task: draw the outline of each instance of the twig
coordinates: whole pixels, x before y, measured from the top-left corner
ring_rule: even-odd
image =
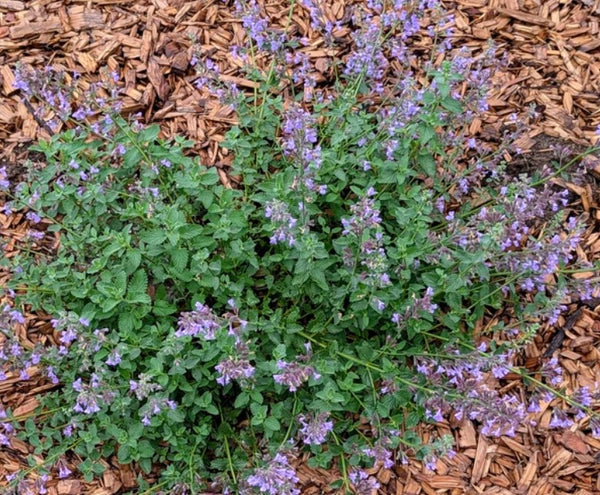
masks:
[[[33,117],[36,121],[38,125],[44,129],[52,136],[55,134],[48,124],[43,120],[36,114],[35,110],[29,101],[25,98],[20,98],[29,112]]]
[[[592,309],[600,304],[600,298],[594,298],[580,301],[581,306],[572,314],[567,319],[564,325],[560,327],[550,342],[548,348],[542,356],[546,358],[551,356],[561,345],[566,335],[566,331],[571,330],[574,325],[579,319],[584,308],[584,306]]]

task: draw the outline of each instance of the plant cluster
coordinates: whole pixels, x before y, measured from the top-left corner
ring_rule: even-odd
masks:
[[[470,120],[486,108],[485,89],[495,62],[492,49],[482,55],[451,51],[447,25],[451,22],[435,1],[365,2],[347,20],[331,23],[321,2],[306,0],[289,8],[307,10],[313,29],[322,29],[326,42],[335,47],[344,22],[353,27],[353,51],[344,62],[331,60],[335,83],[320,87],[301,40],[289,38],[285,27],[275,30],[254,0],[234,5],[248,31],[248,46],[236,48],[234,55],[251,61],[260,51],[270,62],[265,71],[248,70],[260,85],[253,95],[220,81],[218,66],[198,49],[194,57],[200,88],[235,106],[239,119],[222,145],[234,156],[231,175],[240,178],[239,188],[222,186],[215,168],[206,168],[187,153],[190,141],[160,139],[158,125],[144,126],[119,114],[119,79],[116,73],[89,89],[85,105],[78,105],[77,78],[51,69],[36,74],[20,66],[17,86],[28,99],[46,104],[40,116],[59,119],[52,126],[65,129],[33,148],[45,155],[44,168],[32,168],[20,184],[10,184],[0,169],[5,213],[24,212],[31,228],[20,242],[18,254],[5,261],[13,275],[1,317],[0,360],[8,376],[27,380],[32,369],[40,369],[57,388],[43,396],[38,418],[20,418],[1,408],[0,443],[7,445],[18,434],[48,459],[36,478],[22,472],[15,480],[20,493],[44,493],[44,477],[54,468],[62,478],[76,468],[88,479],[104,471],[101,459],[115,455],[120,463],[136,462],[145,474],[162,465],[162,482],[154,488],[181,494],[216,485],[240,493],[299,494],[292,458],[300,450],[311,452],[310,465],[330,468],[336,461],[343,476],[338,485],[365,495],[378,485],[363,469],[377,464],[388,468],[414,454],[434,470],[438,455],[453,455],[451,438],[422,446],[411,429],[420,421],[471,418],[486,436],[513,435],[544,396],[527,403],[492,386],[512,369],[511,357],[535,332],[541,321],[556,322],[566,298],[589,298],[595,288],[564,273],[579,267],[575,249],[582,231],[577,218],[566,209],[566,196],[547,183],[556,170],[543,170],[534,177],[510,177],[502,172],[501,153],[510,146],[510,137],[495,154],[465,134]],[[20,306],[51,314],[54,345],[23,349],[13,329],[24,322]],[[590,418],[594,391],[585,390],[565,399],[580,405],[571,419],[557,408],[551,427],[565,427]],[[483,346],[473,347],[471,329],[504,307],[512,325],[492,327]],[[442,62],[413,71],[414,61],[421,58],[423,28]],[[543,380],[531,380],[542,392],[562,385],[557,361],[547,361]],[[282,86],[295,95],[292,103],[281,98]],[[76,466],[66,457],[70,451],[83,460]],[[543,233],[538,230],[541,219],[549,219]]]

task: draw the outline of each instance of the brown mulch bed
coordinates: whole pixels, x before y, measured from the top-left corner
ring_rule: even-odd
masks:
[[[124,112],[141,112],[146,123],[160,123],[164,138],[180,134],[194,141],[193,151],[207,165],[217,166],[225,183],[228,159],[218,147],[227,129],[235,122],[235,115],[207,93],[193,87],[194,71],[190,64],[193,36],[197,39],[205,53],[220,64],[222,73],[243,88],[253,87],[239,71],[238,61],[229,54],[230,45],[242,45],[246,33],[230,7],[217,0],[189,1],[146,0],[48,1],[0,0],[0,166],[6,165],[11,173],[18,176],[30,143],[49,134],[38,123],[12,85],[16,61],[40,68],[49,65],[79,71],[85,81],[96,79],[102,66],[121,73],[125,89]],[[555,158],[558,149],[568,145],[576,152],[596,141],[595,130],[600,122],[600,0],[462,0],[445,4],[455,15],[454,47],[483,48],[491,38],[499,44],[499,54],[508,56],[507,69],[495,73],[496,88],[489,94],[490,113],[472,123],[470,132],[482,139],[497,140],[503,124],[513,112],[524,121],[530,106],[538,115],[521,143],[522,157],[505,157],[515,163],[516,169],[536,168]],[[472,423],[423,425],[420,432],[425,439],[446,432],[456,436],[457,456],[439,461],[435,474],[416,461],[390,470],[375,471],[385,494],[600,494],[600,441],[576,427],[560,432],[547,429],[553,404],[537,415],[538,428],[524,426],[516,437],[494,440],[478,435]],[[564,338],[556,352],[564,369],[567,390],[600,382],[600,317],[593,309],[583,308],[572,328],[564,329]],[[76,478],[49,482],[50,495],[113,495],[135,487],[136,467],[120,466],[110,458],[103,479],[90,484]],[[590,226],[578,254],[593,262],[600,251],[598,188],[592,173],[586,185],[569,184],[578,205],[590,215]],[[35,378],[25,384],[12,379],[0,383],[0,403],[23,415],[35,407],[35,396],[47,387]],[[326,51],[309,27],[307,12],[297,8],[293,20],[300,34],[312,40],[306,49],[321,80],[327,79]],[[333,493],[327,486],[337,474],[313,469],[300,462],[299,472],[306,494]],[[524,351],[523,365],[535,372],[557,328],[545,328]],[[0,477],[26,467],[27,444],[14,443],[13,448],[0,450]],[[21,329],[23,342],[45,339],[48,321],[29,314],[28,327]],[[7,218],[0,214],[0,233],[17,240],[26,226],[20,217]],[[346,6],[344,0],[326,1],[331,19],[343,18]],[[266,11],[284,23],[282,6],[288,1],[267,2]],[[516,376],[501,385],[525,395],[529,393]]]

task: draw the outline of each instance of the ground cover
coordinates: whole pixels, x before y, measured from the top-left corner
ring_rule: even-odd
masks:
[[[575,437],[571,436],[552,438],[548,446],[548,452],[552,461],[540,468],[544,463],[538,457],[534,456],[532,461],[527,464],[527,469],[520,472],[519,467],[514,467],[515,472],[510,475],[504,474],[506,471],[506,464],[513,466],[512,461],[509,459],[517,452],[524,456],[531,452],[530,447],[523,447],[524,444],[529,445],[533,443],[534,447],[536,442],[526,441],[520,438],[520,442],[512,443],[505,438],[501,440],[505,448],[501,453],[496,455],[497,464],[499,471],[494,472],[490,475],[489,469],[495,471],[491,459],[491,453],[496,453],[498,448],[489,450],[486,448],[487,440],[482,436],[477,437],[475,433],[470,431],[468,426],[463,426],[461,439],[458,443],[465,449],[465,457],[459,457],[455,464],[456,472],[462,471],[461,475],[452,476],[444,473],[444,466],[438,467],[438,474],[433,474],[427,471],[425,476],[420,474],[421,466],[418,464],[414,464],[408,467],[399,467],[393,475],[389,470],[382,470],[377,472],[382,482],[387,483],[395,490],[408,486],[407,490],[412,490],[411,486],[415,487],[419,485],[418,489],[427,490],[428,484],[434,488],[442,488],[446,487],[449,489],[464,490],[465,485],[464,466],[469,465],[468,460],[470,456],[474,456],[476,461],[474,467],[470,480],[470,482],[476,485],[481,483],[484,487],[486,483],[496,487],[504,487],[510,490],[510,483],[516,481],[521,483],[521,489],[526,489],[529,483],[535,482],[539,484],[540,490],[549,489],[543,487],[556,486],[557,482],[560,489],[570,490],[571,488],[565,485],[565,483],[572,483],[575,488],[579,482],[582,489],[590,489],[593,493],[592,478],[589,473],[591,472],[593,477],[593,461],[589,455],[589,448],[576,443]],[[592,184],[571,184],[571,189],[582,198],[582,205],[587,211],[594,212],[594,201]],[[591,346],[592,342],[587,335],[583,335],[584,338],[577,342],[577,346],[576,351],[586,356],[584,360],[592,365],[595,359],[594,351]],[[157,73],[157,66],[147,65],[150,71],[150,66],[154,67],[154,75],[148,75],[151,83],[146,87],[151,89],[147,92],[151,95],[154,90],[159,96],[161,91],[166,95],[164,92],[168,91]],[[501,15],[502,19],[515,19],[519,20],[519,13],[513,8],[512,10],[509,6],[499,7],[499,12]],[[571,71],[574,66],[568,52],[565,52],[565,46],[558,43],[558,51],[561,56],[562,63]],[[534,343],[528,348],[527,352],[534,355],[529,358],[540,356],[545,350],[542,340]],[[212,156],[207,157],[213,161],[221,160],[218,166],[225,168],[232,157],[220,157],[215,148],[211,148]],[[14,225],[15,230],[27,228],[18,216],[10,219],[11,223],[6,225],[7,228]],[[593,314],[588,312],[583,320],[579,322],[580,325],[589,327],[587,329],[593,328],[593,323],[594,319]],[[538,468],[545,473],[562,473],[557,479],[551,474],[549,479],[542,476],[538,479],[534,479],[532,473],[536,473]],[[572,351],[563,356],[563,362],[568,363],[569,359],[576,362],[582,361],[577,352]],[[583,97],[579,100],[582,104],[575,109],[575,112],[585,115],[586,103],[589,99],[589,94],[585,97]],[[593,126],[590,120],[581,118],[585,126],[583,132],[588,134],[590,138],[593,133]],[[543,20],[544,15],[557,17],[556,12],[550,6],[544,11],[542,10],[540,16]],[[594,371],[593,367],[584,367],[581,368],[582,375],[590,375],[586,378],[592,379]],[[547,110],[546,116],[550,117],[565,114],[556,113],[556,109],[553,105],[549,104]],[[561,470],[565,463],[570,461],[577,462],[578,469],[572,469]],[[233,179],[235,183],[235,177],[229,177],[220,170],[219,175],[222,181],[226,184]],[[540,20],[536,17],[530,18],[521,16],[521,22],[528,22],[537,21],[538,23],[533,22],[534,26],[539,24]],[[19,393],[17,398],[13,396],[12,400],[22,401],[27,399],[27,395],[23,393]],[[18,100],[19,96],[14,94],[10,89],[6,91],[11,93],[15,99],[9,100],[7,104],[12,105]],[[582,53],[586,54],[590,50],[594,51],[594,47],[586,46],[584,41],[580,46],[584,46]],[[561,131],[564,129],[561,127],[566,121],[563,117],[555,128]],[[477,13],[476,7],[471,6],[467,8],[467,13],[472,14]],[[586,436],[582,441],[594,446],[594,440]],[[18,29],[10,31],[16,38],[22,33]],[[569,104],[569,98],[563,96],[562,101],[567,108]],[[35,119],[29,115],[26,119],[35,127]],[[529,364],[533,370],[540,363],[531,361],[530,360]],[[332,472],[328,471],[324,478],[330,482]],[[152,112],[148,112],[148,118],[159,118]],[[575,131],[571,130],[572,134],[581,130],[580,126],[574,125]],[[581,475],[581,479],[573,478],[571,473],[577,473]],[[94,19],[93,22],[99,22],[99,17],[88,16],[88,19]],[[565,482],[559,479],[564,476],[570,476],[569,480]],[[545,125],[552,124],[551,118],[543,121]],[[579,381],[585,382],[585,378],[575,378],[575,384]],[[493,132],[490,131],[490,142],[493,143],[494,137]],[[572,372],[579,371],[576,367],[581,365],[576,365],[570,369]],[[575,9],[575,15],[580,16],[581,9]],[[44,322],[32,326],[32,328],[40,328]],[[216,12],[203,11],[206,15],[210,14],[214,16]],[[525,138],[523,145],[526,151],[528,142]],[[566,15],[573,14],[573,12],[567,10],[562,14]],[[588,244],[593,247],[594,241],[593,236]],[[444,461],[448,463],[449,469],[452,469],[452,461]],[[490,459],[488,466],[484,461],[486,456]],[[31,402],[23,408],[22,411],[27,411],[27,407],[30,407]],[[9,158],[9,164],[14,162],[14,157]],[[437,427],[443,431],[446,427],[443,425]],[[518,31],[524,31],[520,23]],[[176,13],[183,12],[186,8],[184,7]],[[545,420],[550,421],[550,412]],[[411,471],[415,477],[413,480],[410,476]],[[586,31],[582,31],[580,35],[585,36]],[[472,450],[474,446],[478,446],[474,453]],[[217,105],[217,113],[222,108]],[[593,77],[590,77],[587,82],[593,81]],[[565,447],[556,448],[562,443]],[[77,12],[72,13],[74,20]],[[183,15],[188,14],[190,8],[188,6],[188,10]],[[515,376],[515,380],[510,383],[518,383]],[[13,386],[14,382],[9,382],[9,386]],[[555,147],[552,141],[552,145],[545,148]],[[246,81],[246,83],[251,85],[252,81]],[[492,120],[498,116],[491,115]],[[573,332],[570,328],[566,333]],[[78,26],[88,26],[83,23]],[[535,31],[535,28],[530,28],[530,31]],[[197,141],[193,146],[199,146]],[[175,120],[180,116],[174,115]],[[518,446],[522,447],[519,453]],[[473,129],[475,133],[477,124]],[[508,85],[514,89],[514,85]],[[524,160],[527,161],[527,153]],[[571,479],[577,479],[574,483]],[[48,329],[47,321],[46,323],[46,329]],[[105,480],[104,483],[111,484]],[[590,251],[595,251],[591,247]],[[113,483],[113,487],[118,486]],[[507,26],[505,26],[499,29],[503,29]],[[534,34],[538,36],[539,32]],[[41,131],[43,134],[43,125]],[[585,134],[579,134],[580,137]],[[556,444],[551,443],[554,440]],[[558,17],[560,19],[560,11]],[[567,29],[575,29],[571,27]],[[225,107],[224,111],[228,111]],[[27,125],[23,128],[27,129]],[[198,141],[202,144],[202,140]],[[593,252],[591,258],[593,260]],[[207,144],[205,139],[204,144]],[[314,474],[309,477],[314,477]],[[574,72],[578,73],[576,69]],[[208,117],[215,117],[213,115]],[[461,465],[458,461],[462,462]],[[562,29],[565,29],[563,25]],[[574,82],[570,80],[568,82]],[[569,341],[567,340],[567,346]]]

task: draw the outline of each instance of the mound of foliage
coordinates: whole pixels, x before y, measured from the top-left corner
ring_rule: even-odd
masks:
[[[57,388],[43,396],[36,416],[24,419],[2,409],[0,444],[19,434],[47,460],[12,479],[18,493],[42,491],[48,471],[66,478],[75,467],[88,479],[103,472],[102,459],[115,455],[119,463],[135,462],[146,474],[161,465],[161,483],[148,489],[181,494],[218,487],[240,493],[299,494],[292,458],[301,451],[310,451],[310,465],[341,470],[340,487],[368,494],[378,483],[362,469],[378,463],[388,468],[414,454],[434,470],[437,456],[452,455],[452,439],[442,438],[423,446],[411,429],[421,421],[470,418],[485,436],[513,435],[562,377],[556,359],[545,362],[541,380],[530,379],[540,392],[527,404],[493,386],[511,370],[511,356],[536,333],[540,321],[556,322],[566,298],[589,298],[594,288],[565,274],[577,270],[575,251],[582,228],[566,208],[566,194],[550,186],[547,179],[563,170],[542,170],[534,177],[512,177],[504,173],[501,157],[522,127],[516,124],[495,152],[466,134],[470,121],[484,110],[487,82],[497,63],[492,50],[477,54],[452,51],[446,34],[450,20],[434,2],[369,2],[356,8],[348,24],[353,30],[353,51],[343,60],[330,59],[335,82],[319,81],[301,41],[271,27],[263,11],[252,2],[235,5],[248,34],[248,45],[235,53],[251,66],[259,53],[271,62],[265,70],[247,69],[259,88],[248,95],[220,79],[218,66],[198,49],[194,57],[199,88],[234,106],[240,122],[228,132],[223,146],[234,159],[228,171],[235,187],[224,187],[215,167],[207,168],[189,155],[190,141],[160,139],[158,125],[145,126],[121,115],[119,74],[109,74],[80,97],[77,77],[51,68],[41,73],[18,67],[18,86],[24,96],[39,104],[41,115],[57,133],[34,148],[46,157],[43,168],[31,167],[23,183],[10,184],[1,170],[6,215],[24,211],[31,227],[19,245],[19,254],[4,261],[14,275],[2,315],[0,361],[24,381],[32,367],[38,367]],[[13,327],[23,323],[22,305],[51,314],[55,345],[26,350],[18,343]],[[322,29],[324,42],[334,49],[344,25],[330,23],[318,4],[306,0],[289,8],[309,11],[312,29]],[[475,348],[471,331],[502,307],[507,318],[490,325],[482,343]],[[589,414],[585,391],[579,391],[573,415]],[[551,427],[570,427],[573,419],[557,409]],[[420,53],[426,39],[434,40],[431,55]],[[414,69],[415,60],[445,59]],[[68,452],[83,460],[77,466]]]

